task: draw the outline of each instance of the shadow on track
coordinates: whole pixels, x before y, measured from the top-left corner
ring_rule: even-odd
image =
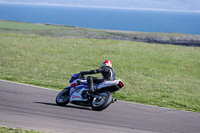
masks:
[[[58,106],[57,104],[53,103],[39,102],[34,102],[34,103],[47,105],[60,107],[64,107],[78,109],[87,110],[91,111],[93,110],[87,107],[71,106],[73,105]]]

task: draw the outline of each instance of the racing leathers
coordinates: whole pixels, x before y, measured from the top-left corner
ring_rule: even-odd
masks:
[[[94,92],[93,83],[98,84],[105,81],[114,80],[116,79],[116,75],[114,69],[112,67],[108,66],[103,66],[99,68],[99,69],[87,71],[82,71],[80,74],[84,75],[93,74],[101,73],[102,75],[102,79],[100,78],[94,77],[92,76],[88,76],[87,79],[88,84],[90,92],[91,93],[93,93]]]

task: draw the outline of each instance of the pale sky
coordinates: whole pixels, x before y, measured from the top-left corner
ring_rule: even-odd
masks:
[[[164,10],[175,10],[196,11],[200,11],[200,0],[0,0],[0,3],[10,3],[33,4],[39,4],[45,5],[43,4],[58,5],[62,5],[84,6],[103,7],[127,8],[140,9],[145,9]]]

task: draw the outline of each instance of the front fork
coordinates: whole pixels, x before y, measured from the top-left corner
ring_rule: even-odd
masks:
[[[64,89],[70,89],[72,87],[70,86],[69,86]]]

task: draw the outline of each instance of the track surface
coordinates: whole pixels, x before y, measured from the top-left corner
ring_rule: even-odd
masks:
[[[64,107],[60,107],[55,104],[55,98],[59,91],[18,84],[10,82],[2,81],[0,79],[0,126],[4,126],[27,129],[32,129],[37,131],[41,131],[55,133],[100,133],[104,132],[115,133],[155,133],[159,132],[168,133],[200,133],[200,113],[191,112],[151,106],[118,101],[110,106],[105,110],[100,112],[91,110],[90,108],[77,106],[70,104]]]

